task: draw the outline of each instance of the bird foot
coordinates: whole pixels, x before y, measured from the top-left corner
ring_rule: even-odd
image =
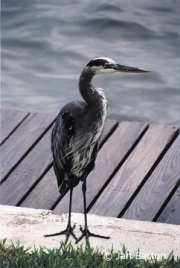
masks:
[[[70,235],[72,235],[72,236],[76,241],[76,243],[78,239],[75,235],[73,231],[74,230],[76,225],[74,223],[73,227],[71,226],[66,226],[68,227],[64,230],[58,233],[46,235],[43,236],[48,237],[62,235],[66,235],[65,244],[67,244],[68,240]]]
[[[81,225],[80,227],[80,231],[82,232],[82,235],[77,239],[75,243],[77,244],[78,242],[82,240],[83,237],[87,238],[86,239],[86,245],[89,245],[89,238],[90,236],[104,239],[109,239],[110,237],[98,235],[99,234],[95,234],[91,232],[86,228],[83,229]]]

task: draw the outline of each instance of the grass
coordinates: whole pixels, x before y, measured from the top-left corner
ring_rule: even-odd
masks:
[[[25,248],[19,244],[15,245],[13,243],[9,246],[6,246],[6,240],[2,240],[0,243],[0,267],[3,268],[47,268],[45,267],[52,268],[105,268],[109,267],[118,268],[162,268],[176,268],[180,267],[180,259],[174,257],[173,253],[171,253],[165,258],[161,255],[162,259],[160,261],[159,256],[149,256],[147,258],[138,251],[132,257],[126,248],[122,245],[122,250],[118,252],[114,252],[112,248],[108,253],[102,253],[97,249],[92,248],[91,246],[84,248],[80,245],[76,250],[71,244],[65,245],[64,242],[61,242],[59,248],[50,249],[44,248],[37,249]]]

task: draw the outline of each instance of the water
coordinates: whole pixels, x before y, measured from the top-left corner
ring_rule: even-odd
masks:
[[[108,117],[120,120],[139,121],[162,124],[179,124],[180,114],[179,104],[180,98],[180,52],[179,48],[180,44],[180,0],[162,1],[153,0],[149,1],[103,0],[99,1],[95,0],[88,1],[78,0],[65,1],[59,0],[17,0],[2,0],[2,98],[1,103],[2,107],[15,108],[22,110],[46,112],[58,112],[61,107],[71,100],[81,99],[78,89],[78,81],[82,68],[92,59],[98,56],[110,57],[118,63],[150,70],[150,74],[114,74],[94,77],[94,86],[103,87],[109,103]]]

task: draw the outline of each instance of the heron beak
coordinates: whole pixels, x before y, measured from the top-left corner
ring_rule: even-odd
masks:
[[[109,64],[109,68],[113,69],[115,72],[119,72],[130,73],[147,73],[151,71],[146,70],[133,67],[126,66],[118,64]],[[108,68],[107,66],[106,68]]]

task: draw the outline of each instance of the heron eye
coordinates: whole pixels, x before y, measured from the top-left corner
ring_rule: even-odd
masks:
[[[109,63],[105,63],[104,66],[105,69],[110,67],[110,64]]]

